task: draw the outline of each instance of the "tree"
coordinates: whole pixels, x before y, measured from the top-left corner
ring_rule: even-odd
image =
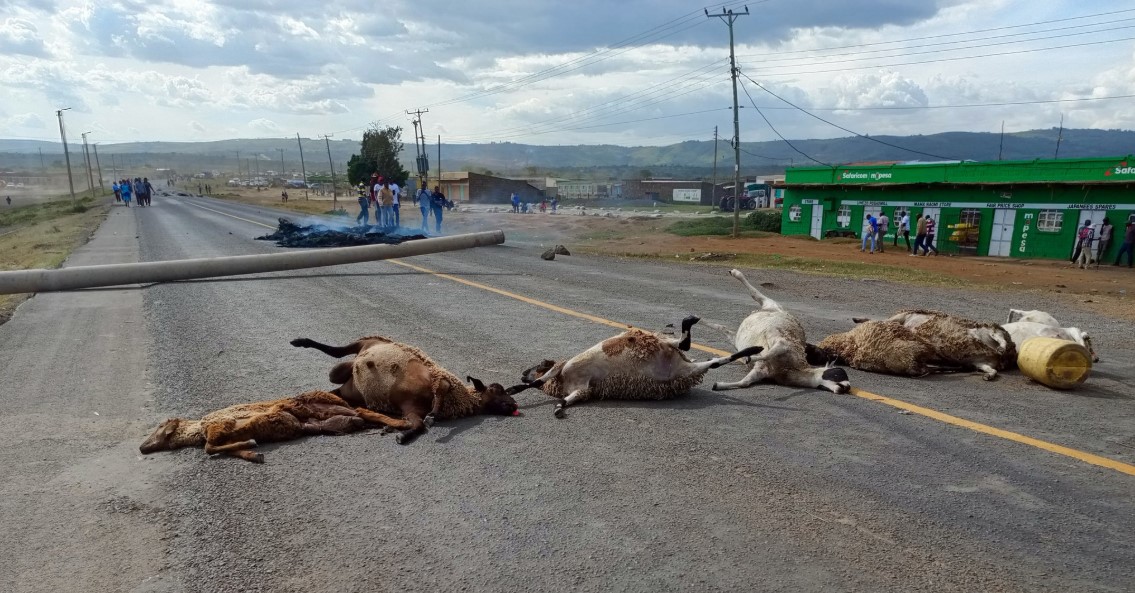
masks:
[[[403,187],[410,174],[401,164],[398,157],[404,146],[400,139],[402,128],[393,126],[379,128],[377,124],[371,124],[370,128],[364,133],[359,154],[352,155],[348,161],[347,174],[349,182],[354,185],[367,181],[375,172],[387,181],[392,181]]]

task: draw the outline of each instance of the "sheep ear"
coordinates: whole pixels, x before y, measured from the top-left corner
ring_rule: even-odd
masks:
[[[477,392],[484,392],[485,388],[484,384],[478,379],[474,378],[470,376],[467,376],[467,381],[471,383],[474,387]]]

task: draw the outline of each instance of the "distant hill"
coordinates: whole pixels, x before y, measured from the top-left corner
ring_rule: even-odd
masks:
[[[442,170],[490,171],[500,174],[550,174],[582,178],[637,177],[645,170],[656,176],[687,177],[709,176],[713,165],[713,141],[688,141],[666,146],[628,146],[605,145],[543,146],[507,142],[483,144],[443,144],[441,148]],[[969,159],[983,160],[1024,160],[1053,157],[1056,153],[1057,128],[1005,134],[1003,144],[1000,134],[959,132],[912,136],[877,136],[874,140],[856,137],[792,140],[798,152],[783,142],[742,142],[742,168],[748,174],[781,172],[786,166],[814,164],[808,157],[829,164],[864,161]],[[285,170],[298,170],[299,152],[296,139],[238,139],[208,142],[152,142],[99,144],[99,158],[104,171],[114,166],[130,169],[170,168],[185,173],[201,170],[236,171],[238,152],[242,169],[249,166],[263,171],[280,169],[280,149],[284,150]],[[1059,151],[1060,158],[1119,156],[1135,153],[1135,131],[1120,130],[1064,129]],[[0,171],[40,169],[40,149],[48,168],[63,156],[60,143],[0,139]],[[358,140],[303,139],[303,150],[308,173],[328,171],[328,147],[337,172],[344,172],[346,160],[360,149]],[[719,177],[726,177],[732,170],[732,149],[724,142],[719,147]],[[82,145],[71,145],[72,163],[77,167],[82,157]],[[431,168],[437,169],[437,145],[430,145]],[[409,144],[403,163],[412,164],[413,144]]]

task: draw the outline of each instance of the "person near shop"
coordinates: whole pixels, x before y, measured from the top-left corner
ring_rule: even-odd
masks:
[[[1135,223],[1130,221],[1126,224],[1123,242],[1118,252],[1114,265],[1119,267],[1122,256],[1126,253],[1127,257],[1128,267],[1132,268],[1133,249],[1135,249]]]
[[[447,204],[447,199],[441,191],[439,186],[435,186],[430,199],[431,207],[435,220],[435,231],[438,235],[442,233],[443,210]]]
[[[870,244],[870,253],[874,254],[876,246],[875,241],[877,234],[877,220],[868,213],[865,217],[861,235],[862,236],[860,253],[867,249],[867,245]]]
[[[901,214],[899,225],[899,232],[896,233],[894,239],[894,246],[897,247],[897,243],[900,232],[901,233],[905,241],[908,252],[912,250],[910,239],[910,221],[909,212],[904,211]]]
[[[378,194],[380,218],[379,224],[385,228],[389,228],[393,226],[393,193],[387,182],[383,182]]]
[[[911,256],[918,256],[920,249],[925,249],[926,227],[926,218],[924,218],[922,214],[916,216],[915,224],[916,226],[916,237]]]
[[[1097,242],[1096,258],[1097,268],[1110,246],[1114,230],[1109,218],[1105,217],[1101,225]]]
[[[928,215],[925,218],[925,226],[926,232],[924,246],[925,251],[924,255],[929,255],[930,251],[933,251],[936,257],[939,253],[934,244],[936,224],[936,221]]]
[[[884,253],[885,234],[889,231],[890,218],[882,211],[880,215],[877,219],[876,243],[879,253]]]
[[[1091,225],[1091,221],[1087,220],[1077,233],[1077,240],[1073,262],[1074,266],[1086,269],[1091,261],[1091,246],[1094,239],[1094,230]]]

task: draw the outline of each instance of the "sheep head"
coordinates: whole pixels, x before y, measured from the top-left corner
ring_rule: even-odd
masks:
[[[205,438],[199,421],[191,421],[179,418],[169,418],[161,423],[142,444],[139,449],[142,454],[147,454],[159,451],[176,449],[189,446],[199,446],[204,444]]]
[[[472,377],[467,377],[467,381],[472,384],[473,391],[479,398],[481,409],[481,413],[486,414],[510,416],[519,415],[519,408],[512,395],[520,390],[515,387],[507,389],[497,383],[493,383],[487,386],[480,380]]]

